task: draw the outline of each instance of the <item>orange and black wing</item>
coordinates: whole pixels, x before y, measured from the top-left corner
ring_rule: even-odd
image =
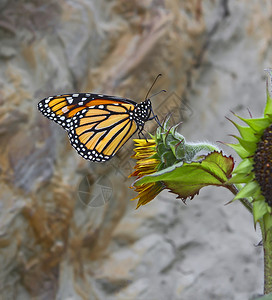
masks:
[[[134,102],[129,100],[121,101],[106,99],[100,99],[102,103],[93,101],[93,105],[78,112],[72,117],[69,127],[68,134],[72,145],[80,155],[84,158],[92,161],[101,162],[108,160],[122,147],[133,134],[137,131],[138,127],[133,117],[133,113],[135,106]]]
[[[115,103],[119,105],[128,105],[135,106],[136,104],[135,102],[128,99],[104,95],[97,94],[83,93],[79,93],[75,94],[71,94],[59,95],[46,98],[42,100],[38,103],[38,109],[43,115],[61,125],[64,129],[68,131],[73,117],[79,112],[87,108],[101,105],[105,105]]]

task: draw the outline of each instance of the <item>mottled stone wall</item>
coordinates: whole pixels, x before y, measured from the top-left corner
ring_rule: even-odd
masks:
[[[262,291],[261,252],[253,245],[259,243],[249,215],[237,206],[222,206],[232,198],[229,193],[215,189],[207,189],[186,206],[166,193],[147,206],[135,211],[135,203],[128,200],[134,195],[128,188],[131,182],[127,177],[134,163],[128,159],[132,153],[132,142],[128,143],[110,163],[101,165],[88,162],[79,157],[70,145],[65,132],[38,113],[36,105],[39,100],[50,95],[75,92],[94,92],[121,96],[141,101],[158,73],[164,74],[154,88],[154,92],[165,89],[169,92],[152,98],[154,109],[161,118],[172,111],[174,122],[184,121],[183,131],[189,137],[199,139],[223,140],[234,131],[223,117],[229,114],[229,109],[245,113],[248,106],[259,114],[266,101],[262,69],[271,66],[272,9],[270,1],[235,1],[125,0],[105,1],[86,0],[48,1],[43,0],[23,1],[10,0],[0,3],[0,208],[0,299],[221,299],[243,299]],[[96,203],[85,204],[92,198],[79,197],[79,189],[89,193],[89,182],[93,195],[100,195]],[[155,128],[151,121],[148,129]],[[108,203],[102,206],[101,199]]]

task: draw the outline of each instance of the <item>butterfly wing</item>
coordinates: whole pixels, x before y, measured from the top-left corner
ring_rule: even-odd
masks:
[[[72,119],[68,134],[72,145],[83,158],[93,161],[99,162],[109,160],[127,141],[138,129],[137,125],[132,116],[135,105],[129,102],[125,103],[117,103],[114,101],[107,100],[102,104],[92,106],[77,113]]]
[[[84,93],[79,93],[77,94],[71,94],[59,95],[46,98],[42,100],[38,104],[38,109],[43,115],[61,125],[64,129],[68,131],[73,117],[79,112],[85,109],[90,107],[102,105],[115,103],[120,105],[123,104],[130,104],[135,107],[136,103],[128,99],[104,95]]]

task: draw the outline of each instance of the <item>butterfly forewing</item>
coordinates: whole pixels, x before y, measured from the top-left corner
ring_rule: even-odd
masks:
[[[64,129],[69,130],[70,126],[71,119],[79,112],[86,108],[94,106],[98,106],[108,104],[120,105],[121,104],[128,108],[137,104],[129,99],[126,99],[104,95],[100,95],[87,93],[80,93],[78,94],[71,94],[59,95],[46,98],[42,100],[38,103],[38,109],[43,115],[61,125]]]

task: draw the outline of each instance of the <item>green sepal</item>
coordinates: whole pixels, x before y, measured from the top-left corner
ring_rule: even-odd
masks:
[[[176,133],[177,128],[183,123],[181,122],[171,127],[171,132],[174,136],[179,135],[180,135],[177,131]]]
[[[255,152],[257,147],[256,141],[251,141],[245,140],[242,138],[235,135],[230,135],[232,136],[238,140],[240,145],[249,153],[251,153],[251,154]]]
[[[251,158],[246,158],[242,160],[239,164],[234,170],[233,173],[238,174],[247,174],[251,173],[253,166],[252,168],[252,163],[253,163]]]
[[[236,116],[243,121],[249,126],[256,132],[258,132],[262,131],[269,126],[270,122],[271,121],[267,118],[258,118],[252,119],[254,118],[248,119],[246,119],[239,116]]]
[[[226,143],[226,145],[227,145],[234,149],[239,156],[243,159],[248,157],[251,154],[247,151],[246,151],[244,147],[243,147],[239,144]]]
[[[233,120],[229,119],[228,119],[237,129],[239,132],[242,138],[249,141],[253,141],[257,142],[258,140],[257,136],[256,135],[252,130],[251,128],[246,126],[242,126],[234,122]]]
[[[265,201],[253,201],[253,213],[254,221],[254,225],[256,225],[256,224],[267,212],[267,205]]]
[[[171,141],[169,144],[170,147],[174,155],[178,160],[182,160],[183,159],[185,154],[185,150],[183,144],[184,146],[184,141],[179,141],[181,142],[175,141]]]
[[[272,113],[272,99],[270,95],[268,88],[267,90],[267,100],[266,105],[264,111],[264,115],[271,115]]]
[[[165,147],[167,146],[167,138],[169,142],[170,129],[167,131],[162,133],[161,135],[162,141]]]
[[[176,161],[176,159],[172,152],[168,151],[166,151],[166,152],[162,154],[160,160],[164,163],[165,167],[167,167],[173,165]]]
[[[256,181],[252,181],[248,183],[237,193],[233,200],[235,200],[243,198],[254,197],[254,196],[257,190],[258,192],[260,188],[257,182]]]
[[[152,140],[155,140],[155,136],[148,132],[148,133]]]
[[[268,229],[269,231],[272,227],[272,217],[270,213],[266,213],[263,218],[265,227],[265,231],[268,232]]]
[[[233,175],[231,179],[227,182],[233,184],[243,183],[247,183],[251,181],[252,181],[253,177],[254,176],[250,173],[251,174],[246,174],[238,173],[234,175]]]
[[[148,158],[152,159],[155,159],[160,160],[160,156],[156,153],[154,154]]]
[[[161,157],[166,151],[167,153],[167,149],[163,143],[159,142],[160,143],[157,143],[156,151],[157,151],[159,157]]]
[[[171,117],[171,114],[169,114],[165,119],[163,122],[163,129],[167,131],[167,130],[170,126],[169,125]]]

